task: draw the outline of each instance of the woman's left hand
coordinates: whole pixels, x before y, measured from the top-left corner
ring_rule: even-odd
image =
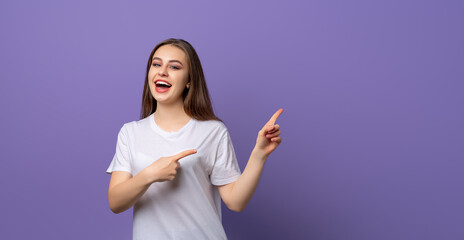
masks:
[[[281,132],[279,124],[275,124],[277,119],[283,111],[283,109],[279,109],[270,119],[265,125],[258,133],[256,144],[254,151],[258,151],[263,154],[264,154],[266,158],[274,151],[281,142],[281,137],[279,136]]]

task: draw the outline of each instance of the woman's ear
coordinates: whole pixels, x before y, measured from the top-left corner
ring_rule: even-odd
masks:
[[[190,86],[190,82],[188,82],[186,86],[188,89]]]

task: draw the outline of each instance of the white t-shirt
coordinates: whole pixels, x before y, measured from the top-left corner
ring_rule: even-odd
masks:
[[[154,120],[154,114],[140,120],[125,123],[119,131],[115,154],[106,172],[109,174],[113,171],[126,171],[135,176],[142,170],[161,157],[171,156],[189,149],[196,149],[197,153],[181,158],[176,177],[173,181],[157,182],[151,184],[147,191],[138,199],[133,208],[133,240],[172,239],[203,239],[227,239],[222,223],[221,208],[221,198],[215,185],[223,185],[236,181],[241,174],[230,136],[226,127],[222,122],[215,120],[200,121],[193,118],[183,127],[175,132],[168,132],[161,129]]]

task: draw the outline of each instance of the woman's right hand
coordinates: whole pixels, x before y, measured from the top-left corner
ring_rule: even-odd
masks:
[[[191,149],[182,152],[175,155],[166,157],[162,157],[157,160],[144,169],[146,175],[151,183],[156,182],[170,181],[175,179],[177,172],[177,168],[181,165],[178,161],[182,158],[192,154],[196,153],[196,149]]]

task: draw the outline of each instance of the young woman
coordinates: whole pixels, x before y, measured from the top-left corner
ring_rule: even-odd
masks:
[[[193,47],[185,40],[172,38],[161,42],[153,49],[148,60],[142,103],[141,119],[124,124],[118,134],[115,154],[107,171],[111,176],[108,193],[109,206],[114,213],[120,213],[133,206],[133,239],[227,239],[221,220],[221,198],[229,209],[239,212],[244,209],[256,189],[265,161],[272,151],[281,143],[280,128],[275,122],[284,109],[279,109],[259,131],[256,144],[242,174],[240,171],[230,136],[226,127],[213,111],[199,57]]]

